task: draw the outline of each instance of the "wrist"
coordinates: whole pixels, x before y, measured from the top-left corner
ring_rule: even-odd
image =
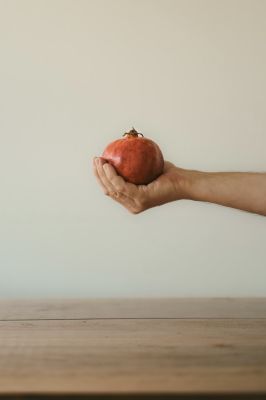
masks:
[[[206,179],[207,173],[201,171],[176,168],[177,176],[177,183],[176,192],[178,196],[184,199],[195,200],[195,201],[199,200],[203,200],[204,196],[204,183]]]

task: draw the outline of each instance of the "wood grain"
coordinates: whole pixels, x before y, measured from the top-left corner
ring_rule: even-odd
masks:
[[[55,299],[44,300],[0,300],[0,320],[51,319],[79,319],[102,318],[266,318],[266,298],[216,298],[210,299],[198,298],[157,298],[155,299]]]
[[[244,320],[240,319],[200,320],[165,319],[129,320],[119,320],[42,321],[0,322],[0,392],[5,393],[166,393],[239,393],[243,392],[256,393],[266,393],[266,320],[260,319]]]
[[[246,398],[250,400],[257,398],[266,398],[266,299],[123,299],[77,300],[0,301],[0,398],[5,399],[12,395],[14,399],[29,398],[38,399],[42,396],[78,396],[103,396],[118,396],[122,399],[147,396],[163,399],[167,396],[173,396],[182,399],[187,396],[206,396],[213,394],[223,396],[227,399]]]

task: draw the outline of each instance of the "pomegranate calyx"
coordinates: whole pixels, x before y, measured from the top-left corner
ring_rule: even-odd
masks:
[[[143,137],[144,135],[141,133],[137,132],[134,128],[133,126],[132,128],[129,132],[125,132],[123,135],[123,136],[127,136],[138,137],[139,135]]]

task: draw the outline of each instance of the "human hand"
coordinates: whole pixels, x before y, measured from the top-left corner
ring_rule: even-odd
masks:
[[[218,204],[243,210],[260,214],[266,216],[266,173],[230,172],[203,172],[178,168],[173,164],[169,162],[165,162],[163,173],[155,180],[147,185],[136,185],[126,182],[122,177],[118,175],[113,167],[102,158],[94,158],[94,171],[99,183],[102,187],[105,194],[121,204],[131,212],[135,214],[142,212],[150,208],[176,200],[183,199],[188,199]]]
[[[186,175],[187,171],[177,167],[173,164],[166,161],[164,167],[163,173],[154,181],[147,185],[135,185],[126,181],[116,173],[115,168],[103,159],[99,157],[95,157],[93,162],[95,175],[105,194],[121,204],[132,213],[137,214],[150,208],[180,199],[188,198],[187,192]]]

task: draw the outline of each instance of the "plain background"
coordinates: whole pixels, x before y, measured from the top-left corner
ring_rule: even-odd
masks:
[[[93,156],[101,154],[105,146],[133,126],[159,144],[166,158],[182,167],[212,171],[266,171],[266,0],[0,0],[0,192],[0,297],[90,297],[219,296],[266,296],[266,217],[205,203],[182,201],[155,208],[138,215],[132,215],[101,192],[93,176],[91,165]]]

